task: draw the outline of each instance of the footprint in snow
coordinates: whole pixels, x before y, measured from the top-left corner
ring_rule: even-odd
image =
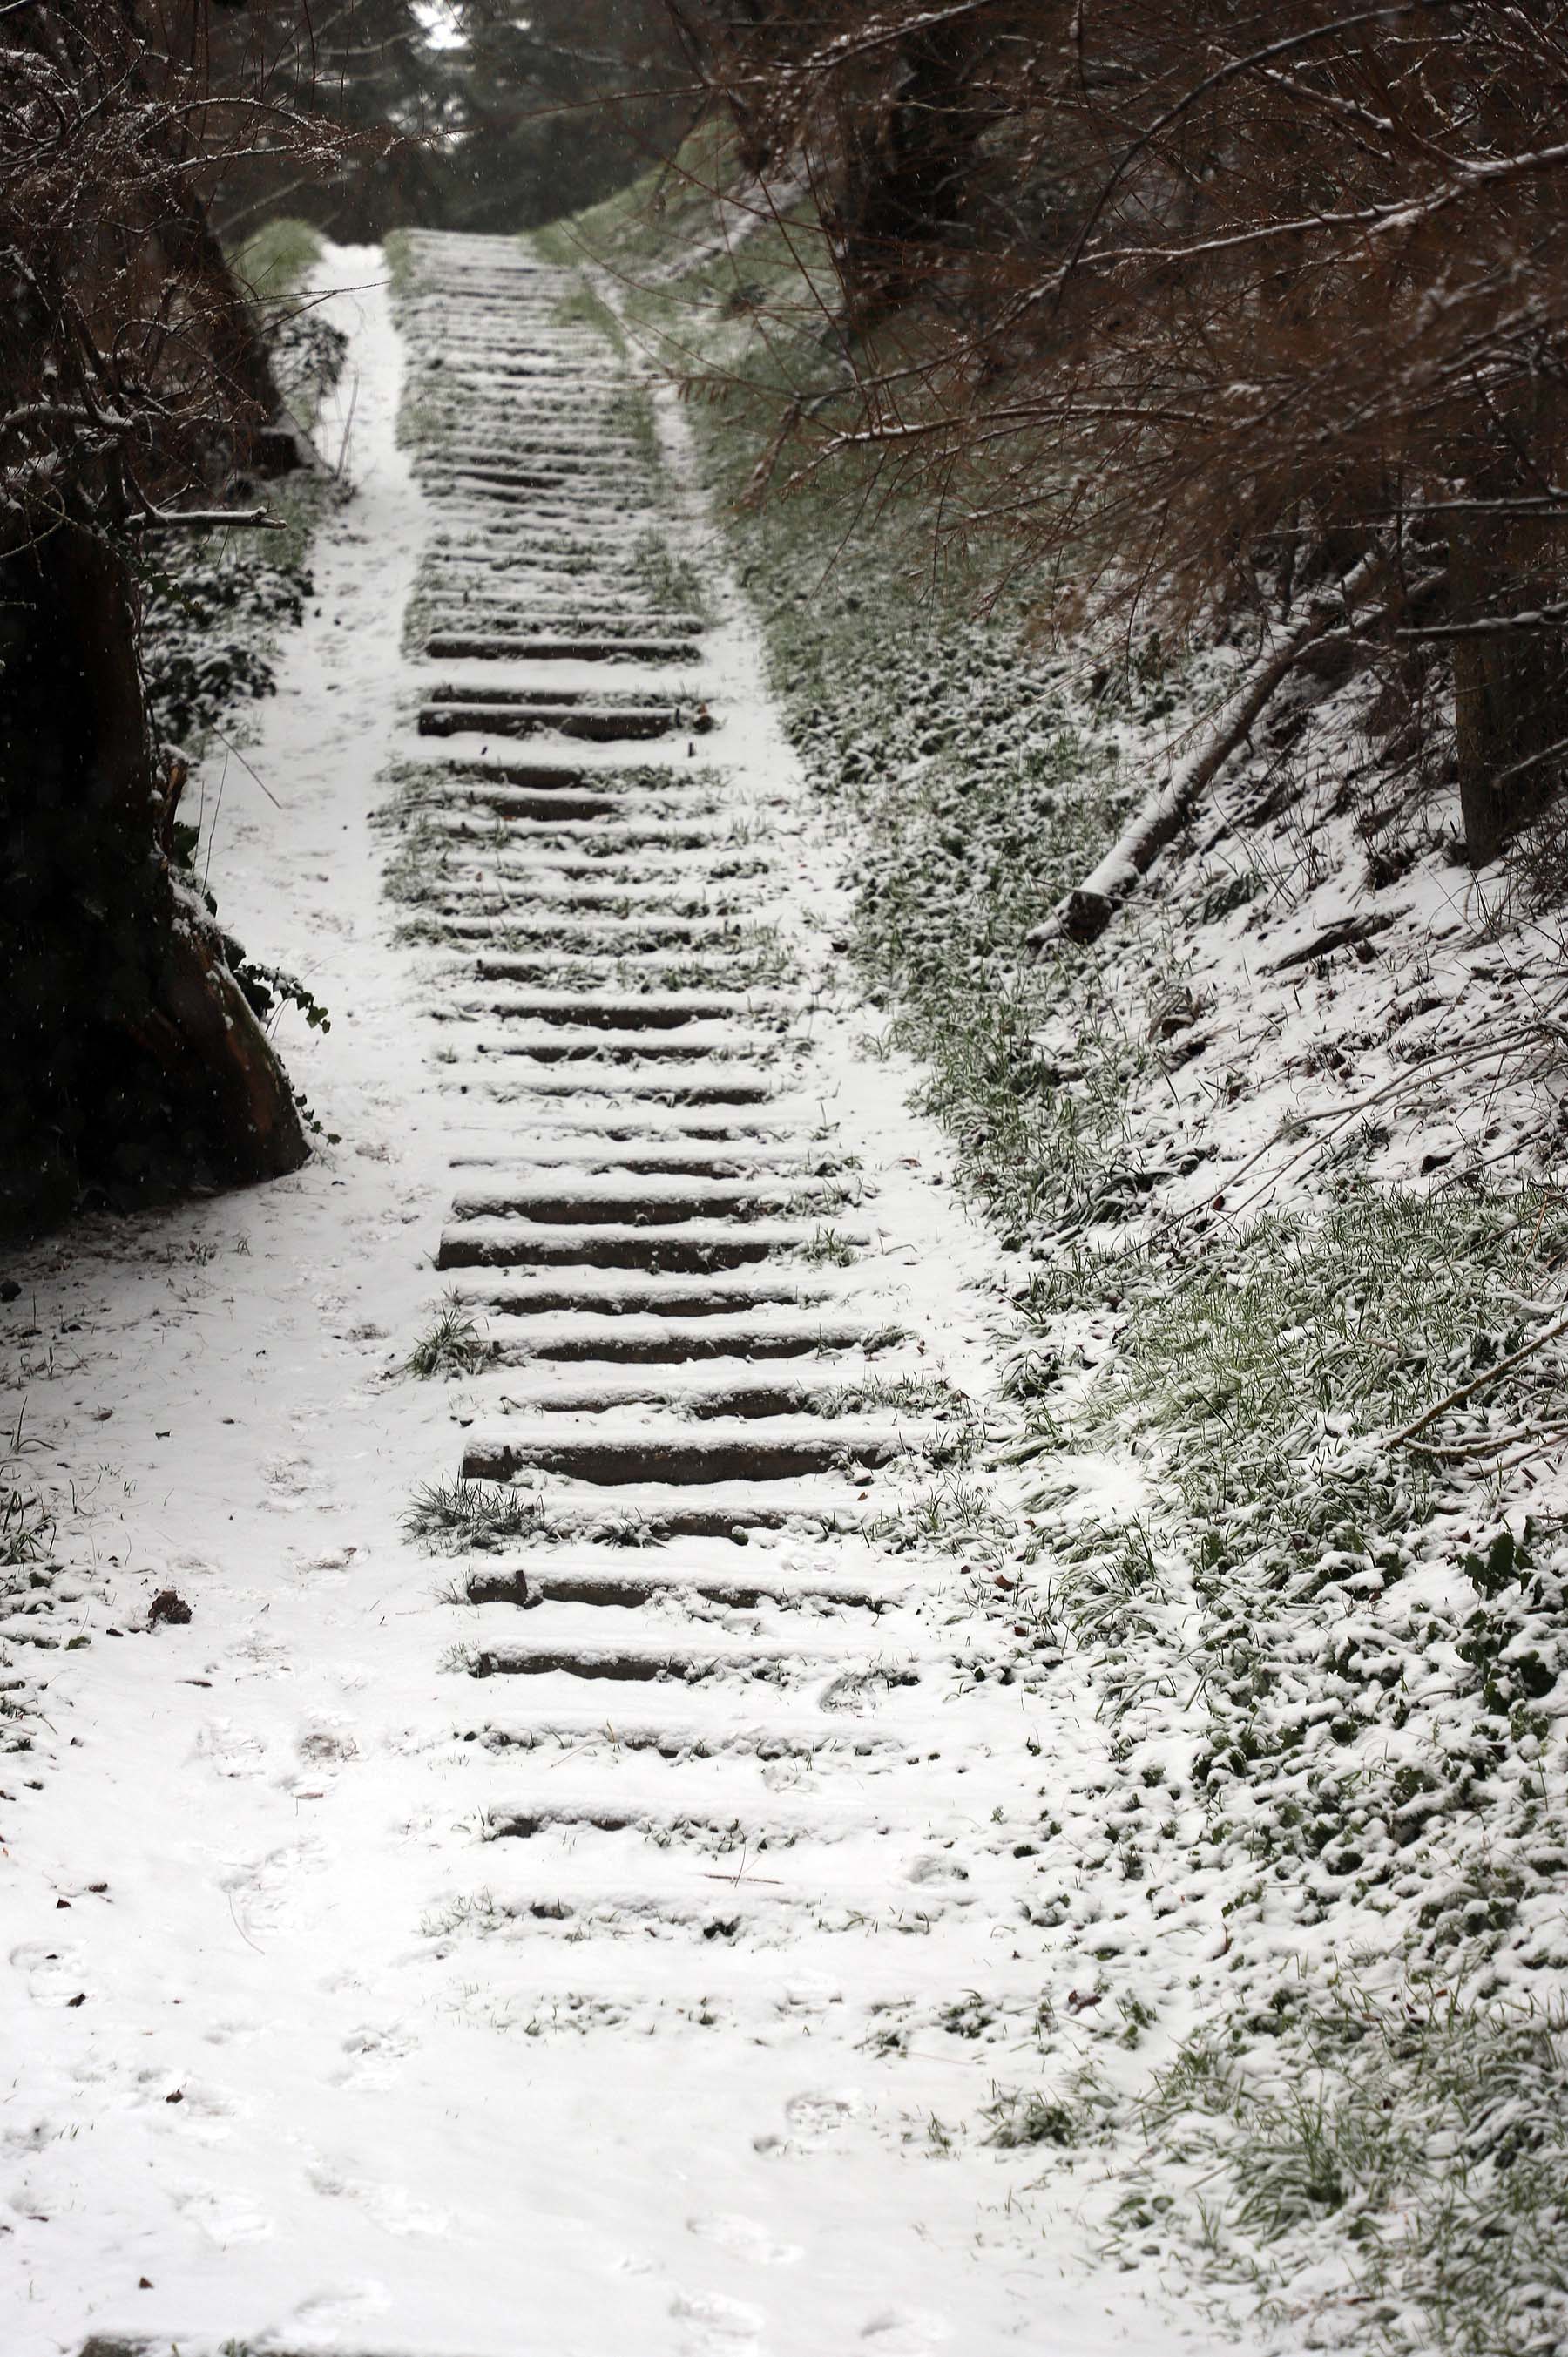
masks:
[[[277,1781],[281,1790],[295,1791],[306,1788],[317,1792],[329,1790],[335,1781],[337,1769],[358,1757],[359,1749],[355,1738],[342,1723],[319,1722],[307,1727],[296,1738],[295,1749],[301,1767],[286,1770]]]
[[[951,2338],[951,2328],[945,2319],[931,2312],[895,2307],[879,2312],[860,2328],[860,2339],[867,2344],[868,2357],[926,2357],[928,2352]]]
[[[207,1761],[219,1775],[231,1778],[261,1776],[265,1767],[265,1747],[258,1738],[242,1730],[231,1719],[216,1718],[207,1721],[198,1732],[194,1744],[195,1756]]]
[[[789,2264],[801,2258],[800,2246],[779,2242],[760,2223],[733,2212],[694,2216],[687,2221],[687,2233],[759,2265]]]
[[[863,2099],[852,2090],[840,2093],[808,2093],[792,2097],[785,2106],[785,2115],[790,2133],[786,2136],[774,2132],[760,2134],[753,2138],[753,2147],[760,2156],[787,2158],[815,2152],[843,2130],[864,2111]]]
[[[969,1880],[969,1869],[956,1859],[939,1854],[928,1854],[916,1858],[907,1869],[908,1879],[918,1884],[960,1883]]]
[[[758,2345],[765,2320],[762,2311],[745,2302],[710,2292],[678,2293],[671,2302],[669,2313],[679,2322],[690,2328],[682,2348],[706,2357],[721,2357],[721,2352],[734,2352]]]
[[[175,2197],[179,2210],[219,2247],[269,2239],[274,2232],[274,2222],[255,2201],[242,2193],[220,2191],[202,2187],[191,2189]]]
[[[374,2222],[387,2232],[400,2236],[413,2234],[442,2236],[450,2232],[450,2214],[422,2203],[403,2186],[371,2183],[352,2177],[329,2163],[318,2161],[306,2168],[306,2179],[316,2191],[328,2198],[350,2200],[359,2205]]]
[[[382,2086],[391,2083],[396,2075],[397,2066],[416,2050],[419,2040],[396,2022],[383,2026],[366,2025],[353,2030],[342,2042],[342,2050],[349,2058],[346,2067],[335,2074],[335,2083],[340,2085]]]
[[[263,1502],[273,1510],[293,1513],[307,1501],[327,1502],[331,1497],[331,1485],[307,1457],[280,1458],[264,1468],[263,1477],[269,1493]]]
[[[85,1988],[83,1951],[70,1943],[57,1947],[39,1942],[22,1944],[10,1952],[9,1963],[26,1980],[28,1995],[38,2005],[53,2007],[68,2007],[77,1999]]]
[[[328,1851],[320,1841],[313,1838],[281,1846],[256,1858],[231,1862],[220,1874],[218,1880],[243,1932],[252,1938],[259,1932],[278,1930],[298,1913],[292,1889],[301,1876],[319,1871],[329,1863]]]
[[[837,2093],[806,2093],[791,2098],[786,2105],[786,2117],[791,2127],[799,2133],[824,2137],[839,2133],[865,2109],[862,2098],[852,2090]]]
[[[198,2078],[172,2076],[167,2070],[151,2070],[139,2074],[145,2083],[139,2100],[157,2121],[170,2132],[194,2142],[217,2145],[232,2135],[231,2120],[239,2106],[220,2089]]]
[[[345,2330],[352,2331],[371,2318],[384,2313],[392,2304],[385,2286],[373,2282],[328,2288],[306,2298],[295,2308],[286,2325],[246,2345],[255,2348],[256,2357],[263,2357],[266,2350],[330,2351],[339,2347]]]

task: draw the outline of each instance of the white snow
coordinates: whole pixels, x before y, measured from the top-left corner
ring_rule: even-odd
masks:
[[[961,1692],[937,1610],[903,1612],[885,1657],[889,1678],[914,1645],[921,1684],[868,1695],[834,1579],[917,1585],[929,1570],[786,1534],[683,1554],[720,1574],[767,1572],[820,1599],[807,1609],[711,1606],[715,1659],[781,1658],[775,1683],[627,1688],[545,1674],[524,1699],[444,1665],[478,1622],[398,1527],[413,1488],[455,1473],[472,1390],[396,1376],[440,1286],[430,1265],[455,1187],[450,1157],[507,1137],[504,1104],[454,1097],[430,1058],[430,961],[395,943],[373,824],[422,684],[398,641],[428,517],[393,431],[402,362],[378,253],[338,250],[323,265],[353,346],[326,447],[347,432],[355,496],[320,533],[315,606],[244,753],[279,807],[235,763],[209,766],[207,859],[226,924],[306,980],[333,1018],[325,1037],[285,1021],[284,1050],[332,1144],[293,1179],[155,1217],[88,1222],[29,1254],[0,1340],[47,1462],[81,1598],[55,1625],[91,1642],[51,1655],[35,1752],[5,1760],[3,2004],[9,2069],[0,2185],[0,2341],[9,2357],[59,2357],[90,2331],[147,2334],[156,2352],[367,2350],[486,2357],[725,2351],[778,2356],[1168,2350],[1187,2330],[1092,2265],[1090,2160],[942,2141],[940,2124],[1045,2072],[1028,2027],[1048,1999],[1080,2049],[1122,2061],[1090,2000],[1094,1962],[1024,1919],[1038,1863],[1011,1854],[1030,1825],[1101,1771],[1103,1738],[999,1684]],[[949,1149],[903,1106],[909,1068],[856,1047],[865,1016],[822,1011],[810,1086],[874,1173],[882,1274],[960,1381],[985,1382],[988,1251],[945,1185]],[[741,794],[784,802],[800,911],[831,923],[832,856],[811,828],[734,596],[707,658],[728,716],[714,744]],[[650,1615],[578,1603],[486,1625],[487,1642],[656,1643]],[[1218,1927],[1199,1908],[1166,1937],[1166,1964],[1196,1972]],[[937,2016],[979,1994],[995,2023],[987,2038],[952,2036]],[[145,1630],[150,1598],[173,1587],[191,1606],[189,1624]],[[475,1738],[527,1717],[553,1737],[508,1753]],[[872,2037],[881,2018],[908,2025],[906,2053]],[[699,1722],[707,1756],[671,1756]],[[778,1845],[810,1816],[815,1846]]]

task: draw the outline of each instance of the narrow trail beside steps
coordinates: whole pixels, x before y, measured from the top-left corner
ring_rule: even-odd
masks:
[[[322,536],[319,604],[252,760],[294,791],[279,877],[320,936],[319,985],[356,1002],[308,1074],[349,1142],[248,1206],[215,1303],[165,1337],[160,1418],[208,1482],[178,1491],[128,1453],[121,1559],[193,1598],[191,1624],[73,1656],[61,1695],[87,1745],[56,1778],[52,1882],[12,1964],[27,1986],[29,2152],[13,2189],[31,2282],[24,2357],[76,2350],[263,2357],[328,2349],[381,2357],[921,2357],[924,2352],[1170,2351],[1185,2335],[1096,2257],[1079,2214],[1095,2159],[988,2130],[1034,2088],[1066,2093],[1093,2006],[1097,1953],[1145,1953],[1151,1924],[1113,1896],[1097,1924],[1050,1810],[1104,1767],[1104,1739],[997,1675],[972,1568],[940,1544],[961,1487],[984,1484],[980,1404],[995,1373],[987,1245],[947,1186],[941,1141],[906,1105],[910,1070],[874,1050],[835,948],[846,906],[765,691],[757,644],[702,502],[673,397],[650,392],[575,274],[506,241],[418,234],[396,306],[366,293],[359,496]],[[442,1384],[396,1373],[443,1286],[489,1353]],[[392,919],[375,905],[367,808],[392,845]],[[139,1296],[107,1293],[126,1335],[146,1330]],[[398,1534],[423,1490],[431,1554]],[[404,448],[391,436],[400,338]]]

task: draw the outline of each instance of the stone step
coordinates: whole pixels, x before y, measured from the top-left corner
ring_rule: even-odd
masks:
[[[497,1219],[475,1220],[443,1231],[436,1263],[437,1268],[536,1266],[611,1268],[689,1275],[720,1272],[810,1250],[817,1237],[817,1228],[795,1222],[760,1220],[737,1225],[721,1221],[692,1221],[679,1227],[664,1228],[608,1222],[585,1226]],[[844,1231],[844,1244],[863,1249],[869,1241],[864,1232]]]
[[[666,704],[678,712],[692,703],[693,711],[700,708],[689,698],[674,694],[654,699],[634,689],[606,691],[596,683],[591,688],[554,683],[437,683],[426,690],[427,700],[434,705],[467,705],[478,701],[491,705],[546,708],[579,705],[598,712],[641,711],[650,703]]]
[[[589,904],[592,913],[585,918],[569,915],[570,903],[556,900],[496,914],[473,913],[467,897],[442,903],[443,912],[436,920],[447,939],[472,944],[507,943],[509,955],[515,943],[520,959],[528,953],[527,945],[559,943],[565,953],[656,960],[667,952],[678,952],[682,965],[694,944],[715,956],[723,955],[728,942],[744,951],[746,928],[736,920],[719,916],[660,915],[658,909],[605,913],[603,899]]]
[[[434,617],[435,626],[457,628],[473,625],[477,611],[484,628],[493,632],[582,632],[636,642],[646,636],[682,639],[699,638],[708,627],[703,616],[648,607],[607,605],[558,597],[546,608],[519,602],[510,593],[497,590],[488,570],[481,581],[469,590],[451,614]]]
[[[763,987],[776,980],[779,952],[765,946],[711,952],[687,951],[677,957],[671,947],[651,952],[541,949],[536,954],[476,955],[471,948],[452,951],[453,974],[489,981],[510,981],[545,987],[576,984],[585,992],[613,985],[629,991],[656,990],[671,974],[743,991],[748,987]]]
[[[744,1717],[735,1717],[712,1707],[700,1715],[679,1711],[656,1714],[639,1703],[640,1717],[623,1718],[618,1712],[613,1724],[614,1746],[632,1755],[647,1754],[672,1767],[703,1760],[806,1761],[857,1767],[870,1761],[887,1763],[903,1756],[907,1744],[897,1731],[841,1717],[787,1714],[789,1703],[768,1713],[761,1706],[768,1698],[759,1694]],[[516,1749],[554,1757],[610,1742],[603,1712],[567,1710],[542,1713],[490,1713],[464,1736],[499,1754]]]
[[[558,1365],[514,1361],[512,1370],[498,1371],[467,1383],[463,1401],[486,1415],[542,1415],[603,1416],[627,1409],[653,1410],[693,1419],[698,1425],[717,1420],[766,1421],[778,1418],[836,1420],[835,1400],[852,1398],[857,1387],[842,1368],[815,1365],[808,1375],[790,1375],[730,1360],[720,1373],[675,1361],[648,1362],[640,1375],[593,1371],[564,1375]]]
[[[663,855],[692,850],[710,854],[736,849],[732,821],[659,815],[639,820],[616,815],[617,804],[601,802],[597,810],[580,813],[545,798],[516,796],[470,808],[466,798],[456,809],[428,808],[423,815],[433,836],[456,845],[496,846],[510,856],[539,856],[557,850],[576,859],[616,860],[647,850]]]
[[[602,479],[606,466],[602,453],[589,450],[506,455],[493,451],[486,457],[462,454],[449,446],[438,446],[422,454],[414,470],[423,477],[456,474],[471,480],[510,487],[520,483],[530,485],[538,480],[596,483]],[[637,467],[629,445],[624,445],[617,455],[621,480]]]
[[[668,1270],[634,1273],[580,1267],[563,1279],[559,1273],[510,1280],[474,1275],[456,1288],[465,1300],[501,1317],[597,1316],[607,1320],[641,1317],[682,1322],[723,1319],[779,1305],[796,1309],[831,1300],[830,1286],[806,1271],[683,1272]],[[482,1262],[467,1265],[478,1271],[506,1265]]]
[[[541,421],[531,428],[498,435],[480,445],[446,434],[428,444],[415,468],[423,479],[431,471],[484,478],[493,472],[505,480],[515,471],[557,468],[575,480],[579,470],[585,479],[607,472],[631,478],[645,472],[645,455],[637,444],[607,429],[575,435],[555,433]]]
[[[793,1807],[769,1797],[770,1805],[706,1813],[693,1804],[671,1812],[646,1801],[567,1792],[537,1799],[499,1797],[486,1804],[482,1834],[486,1841],[528,1840],[559,1835],[574,1848],[578,1835],[639,1834],[660,1849],[693,1846],[703,1857],[736,1860],[726,1878],[738,1887],[743,1880],[740,1858],[786,1860],[795,1868],[800,1863],[789,1856],[796,1848],[881,1831],[865,1805],[820,1800]]]
[[[566,1314],[521,1316],[497,1347],[498,1364],[526,1365],[538,1361],[655,1365],[704,1362],[718,1359],[749,1361],[863,1354],[895,1345],[903,1339],[897,1327],[877,1327],[833,1317],[767,1322],[743,1311],[716,1312],[702,1318],[597,1313],[575,1308]]]
[[[625,1178],[633,1175],[688,1177],[718,1181],[742,1179],[757,1170],[798,1172],[800,1178],[832,1179],[838,1167],[816,1146],[781,1139],[740,1136],[709,1144],[650,1136],[626,1141],[586,1131],[578,1135],[531,1136],[526,1146],[455,1151],[449,1164],[456,1173],[478,1173],[497,1184],[518,1180],[532,1182],[565,1170]]]
[[[495,381],[523,382],[569,397],[602,390],[617,395],[623,391],[624,380],[600,359],[579,360],[568,354],[557,358],[540,352],[532,357],[489,354],[476,354],[447,363],[438,353],[424,363],[423,374],[459,387],[482,387]]]
[[[511,489],[460,474],[426,479],[425,496],[435,506],[456,511],[459,519],[472,518],[484,528],[510,532],[527,521],[575,539],[584,532],[608,539],[623,533],[628,517],[652,514],[646,497],[633,485],[593,489],[546,477]]]
[[[479,467],[432,458],[421,471],[426,497],[435,500],[454,497],[502,505],[530,505],[539,493],[564,500],[586,511],[623,509],[632,500],[640,505],[651,505],[651,488],[627,462],[608,470],[590,460],[544,458],[542,455],[531,463],[519,460],[507,467]]]
[[[466,1078],[444,1073],[437,1082],[461,1095],[472,1093],[500,1102],[567,1100],[578,1104],[620,1109],[647,1103],[657,1106],[703,1108],[757,1107],[776,1102],[779,1091],[768,1073],[680,1067],[656,1070],[572,1064],[556,1070],[531,1064],[510,1071],[499,1060],[488,1071],[468,1064]],[[532,1120],[535,1107],[532,1102],[524,1109]]]
[[[633,854],[608,849],[596,856],[577,846],[554,850],[502,835],[487,839],[454,840],[441,847],[441,880],[467,886],[478,899],[499,892],[516,908],[520,900],[553,904],[568,888],[599,884],[613,901],[641,910],[682,906],[680,885],[757,886],[771,871],[768,860],[735,853],[724,842],[690,846],[682,856],[649,845]],[[747,914],[760,905],[754,889],[743,900]],[[726,894],[727,906],[737,914],[743,903]]]
[[[656,705],[641,706],[593,706],[559,701],[530,706],[495,701],[463,703],[452,699],[422,706],[415,725],[421,737],[444,737],[467,734],[521,737],[544,731],[602,742],[639,741],[664,736],[692,726],[675,706]]]
[[[684,966],[693,944],[714,945],[705,953],[722,957],[724,942],[735,941],[737,954],[744,952],[743,929],[725,918],[652,917],[643,914],[565,920],[562,917],[524,910],[506,915],[469,915],[467,901],[456,905],[462,910],[438,919],[445,937],[457,942],[560,943],[564,954],[589,955],[618,961],[627,958],[663,961],[666,952],[678,952]],[[530,962],[525,952],[499,954],[484,951],[484,964],[500,973]]]
[[[773,993],[725,994],[692,991],[651,991],[641,994],[574,994],[499,986],[492,992],[461,1000],[488,1013],[610,1033],[630,1029],[674,1031],[775,1015],[794,1015],[800,1002]]]
[[[584,522],[569,525],[542,516],[537,529],[529,533],[525,547],[519,543],[523,517],[498,518],[478,516],[443,522],[433,537],[430,554],[478,563],[489,550],[513,563],[522,558],[542,569],[563,570],[559,559],[580,554],[603,554],[626,548],[626,527],[622,521]]]
[[[695,640],[672,639],[496,633],[489,635],[444,629],[427,637],[424,651],[430,660],[570,661],[618,663],[637,661],[651,663],[695,662],[702,652]]]
[[[602,1557],[571,1562],[535,1555],[511,1565],[496,1560],[475,1565],[464,1577],[464,1590],[470,1604],[532,1609],[554,1603],[629,1611],[688,1595],[731,1609],[751,1611],[766,1604],[795,1609],[810,1604],[876,1616],[909,1604],[916,1594],[910,1580],[852,1578],[821,1565],[794,1571],[758,1552],[747,1556],[748,1571],[671,1565],[627,1565]]]
[[[651,798],[658,807],[683,811],[718,805],[720,795],[714,771],[704,765],[694,769],[686,757],[658,753],[632,758],[585,748],[564,755],[547,748],[519,753],[504,751],[476,758],[449,753],[428,757],[405,772],[411,791],[439,791],[451,807],[487,807],[493,796],[504,797],[517,791],[545,795],[583,791],[612,797],[618,806],[636,806]],[[613,704],[626,700],[593,694],[586,700]]]
[[[802,1416],[763,1430],[746,1418],[693,1432],[676,1422],[618,1432],[584,1428],[564,1421],[535,1415],[526,1423],[505,1423],[470,1432],[461,1462],[464,1479],[509,1482],[520,1472],[542,1473],[600,1486],[645,1485],[703,1487],[725,1483],[788,1480],[825,1474],[847,1476],[855,1466],[883,1466],[918,1448],[926,1427]]]
[[[576,863],[575,871],[539,860],[507,859],[498,852],[485,868],[474,867],[433,905],[446,914],[504,918],[514,923],[548,909],[593,912],[600,920],[664,921],[678,919],[719,922],[752,921],[758,903],[755,894],[714,889],[714,883],[728,888],[749,878],[712,877],[711,867],[687,862],[675,876],[646,874],[634,896],[630,877],[605,872],[605,865]],[[504,880],[509,872],[517,877],[519,889],[496,885],[498,872]]]
[[[775,1034],[737,1031],[730,1027],[693,1025],[682,1032],[575,1030],[562,1025],[538,1029],[470,1035],[466,1044],[471,1055],[528,1059],[535,1066],[588,1061],[636,1066],[645,1074],[671,1066],[703,1060],[726,1062],[745,1059],[751,1071],[762,1077],[757,1068],[778,1057],[779,1044]],[[433,1011],[444,1022],[472,1020],[474,1009],[466,1016],[461,1006],[449,1000]],[[653,1082],[658,1088],[671,1084],[663,1076]]]
[[[837,1181],[806,1177],[748,1178],[693,1178],[616,1171],[607,1174],[542,1172],[533,1177],[500,1178],[486,1185],[468,1180],[452,1203],[453,1221],[521,1220],[583,1225],[604,1222],[646,1227],[717,1217],[750,1220],[760,1211],[804,1211],[840,1204],[841,1193]]]
[[[547,560],[514,531],[502,534],[467,534],[433,541],[421,563],[420,580],[433,595],[471,594],[511,600],[588,597],[629,611],[651,601],[642,571],[633,559],[566,566],[553,557]]]
[[[453,1129],[451,1159],[454,1168],[518,1168],[580,1159],[585,1167],[614,1168],[607,1156],[668,1148],[680,1157],[734,1153],[736,1168],[746,1168],[745,1157],[778,1151],[785,1165],[800,1146],[800,1126],[790,1107],[770,1108],[766,1120],[750,1111],[734,1115],[636,1103],[626,1105],[609,1103],[596,1094],[580,1101],[530,1106],[525,1146],[518,1146],[516,1119],[503,1114]],[[835,1164],[817,1164],[816,1175],[832,1175]]]
[[[661,1546],[678,1541],[718,1541],[747,1545],[751,1533],[797,1533],[812,1539],[857,1532],[873,1511],[871,1489],[824,1479],[807,1491],[780,1481],[757,1488],[742,1483],[720,1484],[700,1498],[667,1486],[564,1491],[546,1487],[529,1493],[537,1537],[551,1544],[588,1543],[630,1548]]]
[[[477,832],[475,821],[484,813],[499,820],[526,817],[557,824],[617,817],[625,809],[626,796],[617,791],[588,791],[568,784],[525,788],[499,784],[489,791],[454,775],[450,787],[442,793],[443,772],[433,769],[416,803],[423,817],[433,814],[445,821],[446,832],[471,836]]]
[[[807,1644],[789,1645],[716,1640],[700,1644],[650,1636],[639,1640],[534,1640],[521,1637],[491,1641],[474,1649],[469,1674],[478,1679],[499,1676],[544,1676],[638,1683],[677,1681],[690,1685],[713,1677],[775,1682],[781,1673],[793,1672],[797,1683],[832,1674],[844,1665],[842,1652]],[[913,1667],[889,1663],[885,1682],[889,1687],[918,1684],[919,1673]]]

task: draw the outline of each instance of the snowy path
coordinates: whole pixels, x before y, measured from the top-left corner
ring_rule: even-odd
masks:
[[[984,1245],[946,1195],[941,1149],[827,989],[836,894],[761,687],[755,643],[696,512],[674,420],[645,433],[613,344],[563,307],[573,283],[502,242],[420,238],[405,319],[423,445],[412,473],[391,440],[398,361],[381,295],[361,298],[360,498],[326,536],[321,601],[252,761],[292,791],[287,826],[224,902],[297,950],[345,1020],[299,1060],[317,1107],[347,1141],[283,1188],[190,1215],[188,1234],[231,1250],[215,1293],[199,1259],[152,1360],[145,1323],[170,1262],[39,1256],[37,1317],[91,1329],[49,1436],[62,1459],[96,1402],[143,1403],[182,1461],[149,1495],[156,1448],[129,1436],[98,1529],[108,1598],[51,1689],[59,1755],[23,1821],[5,1996],[15,2061],[0,2200],[16,2357],[73,2350],[89,2330],[156,2352],[357,2350],[517,2357],[725,2351],[764,2357],[1171,2348],[1174,2328],[1081,2265],[1071,2167],[1047,2148],[997,2149],[972,2133],[993,2092],[1041,2081],[1035,2022],[1072,1984],[1030,1910],[1038,1827],[1082,1740],[995,1681],[970,1681],[961,1567],[879,1544],[877,1525],[962,1480],[963,1393],[985,1383]],[[458,1473],[513,1481],[517,1534],[434,1565],[398,1532],[412,1491]],[[388,1379],[431,1309],[433,1257],[497,1349],[489,1365],[446,1386]],[[368,810],[394,791],[420,948],[393,947],[369,859]],[[192,1625],[103,1644],[163,1584],[191,1595]],[[396,651],[410,590],[420,652]]]

